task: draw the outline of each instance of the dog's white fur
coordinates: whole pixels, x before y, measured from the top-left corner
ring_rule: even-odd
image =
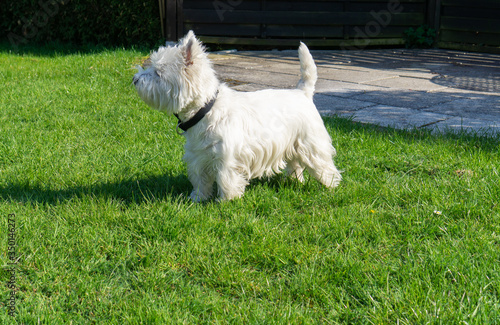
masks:
[[[325,186],[333,188],[341,182],[341,175],[332,161],[335,151],[323,122],[312,100],[317,76],[317,70],[313,59],[306,45],[302,43],[298,49],[302,77],[296,89],[288,90],[265,90],[253,92],[238,92],[219,82],[203,47],[191,30],[176,46],[160,48],[150,56],[150,65],[145,69],[138,67],[139,71],[134,77],[134,83],[141,98],[154,109],[178,115],[182,121],[188,120],[216,96],[216,100],[212,108],[201,121],[184,133],[186,139],[184,160],[187,164],[189,178],[194,188],[190,196],[192,200],[197,202],[209,199],[213,193],[213,183],[217,182],[219,198],[225,200],[241,197],[249,180],[278,173],[285,168],[288,173],[302,182],[305,168]]]

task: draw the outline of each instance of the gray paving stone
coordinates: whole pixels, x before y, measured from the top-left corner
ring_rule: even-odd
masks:
[[[255,71],[242,68],[223,66],[216,66],[215,69],[218,75],[221,80],[228,80],[241,83],[251,83],[263,85],[270,87],[281,88],[295,88],[300,78],[297,70],[297,75],[290,75],[264,71]]]
[[[393,74],[376,71],[371,71],[367,70],[365,71],[361,71],[358,69],[323,69],[318,72],[318,77],[322,79],[342,81],[354,83],[366,83],[388,78],[392,78],[395,76]]]
[[[407,77],[403,77],[399,76],[401,77],[397,77],[379,80],[368,82],[366,84],[375,86],[379,86],[398,89],[412,90],[429,91],[437,90],[442,89],[447,87],[434,83],[432,80],[424,78]]]
[[[350,97],[372,91],[380,91],[387,90],[387,88],[349,82],[338,81],[322,79],[318,79],[316,86],[316,93],[327,94],[343,97]]]
[[[371,106],[375,105],[374,103],[335,96],[326,95],[322,94],[316,94],[314,97],[314,102],[320,114],[325,115],[352,115],[355,111]]]
[[[271,87],[267,85],[262,85],[250,83],[246,84],[234,85],[229,85],[231,88],[236,90],[241,91],[248,92],[261,90],[266,89],[272,89],[275,87]]]
[[[413,50],[397,49],[393,50],[330,51],[311,51],[319,70],[319,77],[314,100],[321,114],[326,115],[336,114],[344,116],[353,116],[356,121],[400,128],[410,128],[417,127],[438,130],[445,128],[451,130],[467,129],[476,132],[487,130],[500,133],[500,55],[442,50]],[[269,88],[295,88],[300,76],[300,70],[297,49],[287,51],[248,51],[210,55],[219,77],[236,90],[251,91]]]
[[[426,79],[430,80],[434,78],[438,75],[438,73],[426,68],[420,67],[419,66],[415,67],[411,67],[411,64],[409,67],[405,68],[399,68],[391,70],[389,71],[391,72],[398,75],[400,77],[406,77],[417,78]]]
[[[432,80],[437,84],[456,89],[463,89],[471,91],[481,91],[495,93],[500,93],[500,67],[489,69],[486,71],[480,67],[472,67],[468,66],[464,67],[458,67],[454,66],[439,70],[439,75]]]
[[[488,134],[500,133],[500,121],[498,120],[491,121],[474,118],[452,117],[452,118],[427,126],[424,128],[439,132],[448,131],[453,131],[462,132],[464,131],[479,134],[481,135]]]
[[[469,90],[465,89],[461,89],[448,87],[448,88],[439,89],[434,91],[428,91],[431,93],[439,93],[444,96],[452,96],[456,99],[463,98],[468,98],[473,95],[489,95],[487,96],[495,95],[500,96],[500,93],[494,93],[482,91]]]
[[[378,126],[392,127],[401,129],[410,128],[418,128],[445,120],[449,118],[449,116],[441,114],[425,112],[421,112],[417,110],[408,108],[379,105],[373,107],[369,107],[355,112],[353,120],[359,122],[380,125]]]
[[[427,108],[439,104],[451,101],[457,99],[451,95],[444,96],[438,92],[428,92],[408,90],[388,89],[381,91],[373,91],[358,95],[353,96],[352,98],[357,100],[368,101],[380,104],[392,106],[412,108],[413,109],[418,109]]]
[[[467,118],[475,118],[487,120],[498,119],[500,120],[500,116],[497,115],[500,113],[500,96],[487,95],[473,94],[469,94],[468,98],[463,98],[440,104],[424,109],[424,111],[434,112],[438,112],[449,115],[466,117]]]

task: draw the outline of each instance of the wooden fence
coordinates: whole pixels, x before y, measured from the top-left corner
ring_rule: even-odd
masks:
[[[411,27],[417,27],[427,23],[438,31],[438,46],[450,48],[460,48],[459,44],[473,44],[496,48],[500,45],[500,6],[500,0],[335,0],[296,1],[288,0],[159,0],[165,8],[165,34],[168,40],[176,40],[191,28],[205,43],[272,46],[295,46],[300,39],[312,46],[351,48],[360,48],[385,45],[395,46],[404,45],[404,31]]]
[[[439,9],[439,30],[438,47],[466,50],[481,50],[498,52],[500,45],[500,0],[442,0]]]

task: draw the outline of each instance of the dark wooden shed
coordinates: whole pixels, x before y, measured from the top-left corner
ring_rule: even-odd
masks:
[[[278,46],[295,46],[299,40],[307,42],[310,46],[333,47],[352,49],[383,45],[400,46],[404,44],[404,31],[424,25],[428,25],[437,31],[437,45],[446,48],[489,50],[496,51],[500,45],[500,0],[492,0],[334,0],[294,1],[282,0],[158,0],[163,8],[165,36],[170,40],[176,40],[191,28],[206,43],[249,45]]]

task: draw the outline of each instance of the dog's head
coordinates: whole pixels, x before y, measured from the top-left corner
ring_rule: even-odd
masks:
[[[138,71],[133,78],[133,82],[141,98],[152,108],[172,114],[178,113],[186,109],[201,107],[215,93],[219,83],[204,48],[193,32],[189,31],[187,35],[175,46],[161,47],[150,55],[149,59],[144,63],[143,67],[137,66]]]

